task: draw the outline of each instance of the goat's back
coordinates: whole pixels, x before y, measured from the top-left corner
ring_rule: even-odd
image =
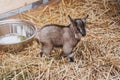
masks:
[[[47,25],[43,27],[38,31],[37,36],[36,36],[38,40],[42,43],[50,43],[54,45],[55,46],[62,46],[63,44],[63,38],[64,30],[65,26],[56,25],[52,24],[48,25]]]

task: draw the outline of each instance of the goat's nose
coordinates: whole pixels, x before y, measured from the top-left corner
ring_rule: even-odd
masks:
[[[86,33],[85,33],[83,34],[82,35],[82,36],[86,36]]]

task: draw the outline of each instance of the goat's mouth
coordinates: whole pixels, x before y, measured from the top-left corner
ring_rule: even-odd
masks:
[[[80,32],[82,36],[86,36],[86,33]]]
[[[82,34],[82,36],[86,36],[86,34]]]

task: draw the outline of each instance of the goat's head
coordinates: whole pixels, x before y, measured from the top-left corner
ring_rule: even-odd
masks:
[[[88,17],[88,15],[80,19],[72,19],[68,14],[68,16],[70,20],[72,29],[75,34],[79,32],[82,36],[85,36],[86,34],[86,28],[85,30],[86,26],[86,20]]]

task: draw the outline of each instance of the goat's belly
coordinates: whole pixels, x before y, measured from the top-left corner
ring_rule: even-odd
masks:
[[[55,46],[53,47],[62,47],[63,45],[63,41],[60,39],[55,39],[51,41],[53,42],[51,43]]]
[[[64,46],[62,45],[54,45],[54,47],[58,48],[62,48]]]

